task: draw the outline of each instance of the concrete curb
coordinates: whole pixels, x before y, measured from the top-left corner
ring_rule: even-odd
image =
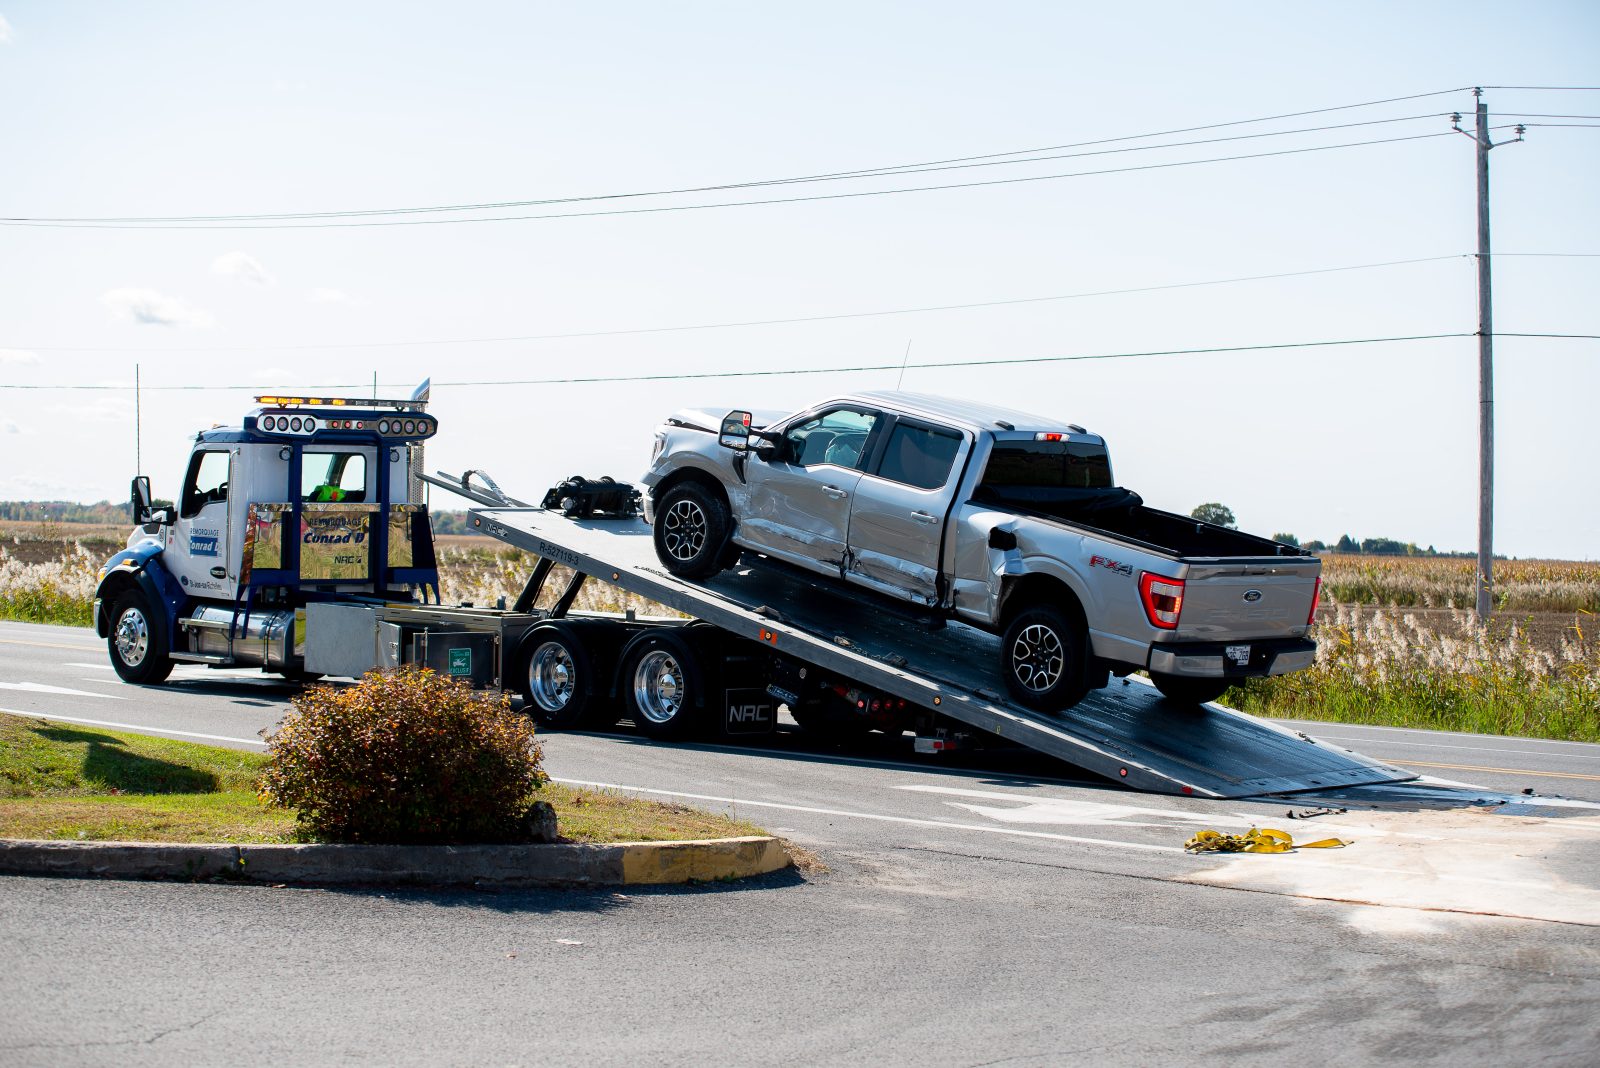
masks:
[[[0,839],[0,874],[137,879],[192,880],[222,879],[254,883],[332,886],[347,885],[464,886],[492,889],[585,885],[655,885],[743,878],[784,869],[793,862],[775,837],[753,836],[711,840],[639,843],[428,846],[372,845],[238,845],[22,840]]]

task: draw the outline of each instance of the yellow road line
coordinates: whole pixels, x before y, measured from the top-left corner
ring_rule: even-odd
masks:
[[[1422,767],[1457,770],[1489,772],[1594,781],[1600,781],[1600,775],[1555,772],[1444,763],[1400,760],[1395,760],[1391,763]]]
[[[4,644],[65,649],[80,651],[91,650],[100,648],[99,642],[89,645],[42,642],[26,641],[14,639],[0,639],[0,644]]]

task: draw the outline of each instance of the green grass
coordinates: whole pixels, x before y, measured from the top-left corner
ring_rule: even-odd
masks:
[[[86,627],[93,626],[92,600],[63,593],[53,587],[47,586],[17,589],[7,592],[0,592],[0,619],[26,622]]]
[[[1260,716],[1600,743],[1600,696],[1592,680],[1574,679],[1538,680],[1433,672],[1380,679],[1359,679],[1321,668],[1286,676],[1247,680],[1244,686],[1231,689],[1221,698],[1222,703]]]
[[[256,795],[256,780],[269,758],[264,754],[0,714],[0,838],[245,843],[298,842],[294,811],[265,806]],[[615,793],[547,784],[537,794],[556,808],[560,833],[566,839],[579,842],[668,841],[766,834],[757,826],[681,805],[642,800]]]

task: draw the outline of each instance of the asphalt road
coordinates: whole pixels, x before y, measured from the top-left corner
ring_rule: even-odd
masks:
[[[952,763],[882,745],[836,754],[788,733],[769,746],[651,745],[628,732],[546,736],[546,767],[559,779],[613,786],[738,813],[816,852],[830,870],[699,890],[501,894],[360,892],[0,878],[0,1064],[153,1063],[177,1058],[248,1063],[738,1063],[1117,1064],[1446,1063],[1593,1064],[1600,1037],[1593,1013],[1600,977],[1600,746],[1327,725],[1305,729],[1370,755],[1483,790],[1435,792],[1395,788],[1302,822],[1286,816],[1317,807],[1314,799],[1215,802],[1133,794],[1023,753],[963,754]],[[0,623],[0,708],[86,725],[119,726],[228,745],[250,745],[281,716],[294,689],[248,673],[181,668],[163,689],[127,688],[109,671],[103,646],[87,631]],[[1198,827],[1241,830],[1253,823],[1283,827],[1301,839],[1340,835],[1350,847],[1282,856],[1194,857],[1180,847]],[[1496,791],[1517,799],[1505,805],[1461,806]]]

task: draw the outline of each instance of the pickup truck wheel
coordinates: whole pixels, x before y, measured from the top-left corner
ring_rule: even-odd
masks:
[[[682,482],[666,491],[657,509],[653,531],[653,538],[657,555],[668,571],[681,577],[697,579],[709,578],[723,569],[731,522],[728,506],[717,493],[696,482]]]
[[[1068,615],[1052,605],[1042,604],[1022,610],[1004,631],[1001,646],[1002,671],[1009,691],[1021,704],[1039,711],[1057,712],[1076,704],[1087,692],[1085,667],[1086,639],[1080,628]]]
[[[596,694],[597,676],[587,650],[568,624],[550,623],[534,628],[525,639],[520,673],[525,713],[540,725],[555,729],[575,729],[585,725],[597,703]]]
[[[125,592],[117,599],[112,610],[108,646],[113,667],[124,681],[140,685],[157,685],[168,677],[173,667],[168,648],[158,629],[145,595],[136,589]]]
[[[1217,700],[1230,687],[1230,681],[1223,678],[1205,678],[1183,677],[1151,672],[1151,678],[1155,686],[1168,700],[1185,705],[1201,705]]]
[[[619,681],[627,711],[640,731],[652,739],[672,740],[690,737],[699,731],[703,720],[707,690],[700,658],[689,641],[679,634],[669,632],[645,631],[632,640],[624,651]]]

